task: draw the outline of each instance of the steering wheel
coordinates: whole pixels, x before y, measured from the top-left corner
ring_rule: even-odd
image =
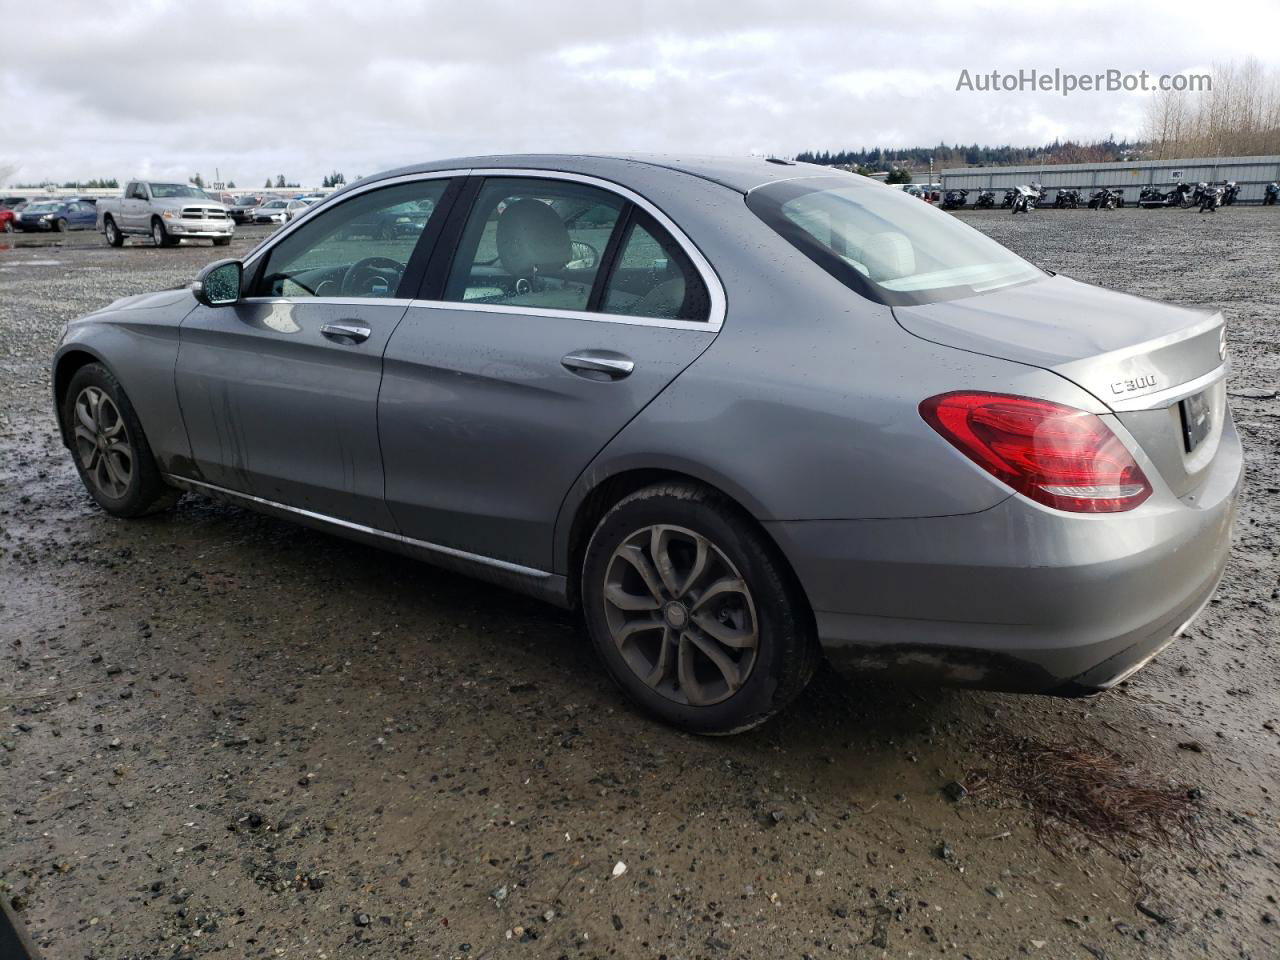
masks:
[[[399,284],[405,265],[386,257],[373,256],[362,259],[351,265],[344,274],[340,286],[341,294],[348,296],[366,296],[375,294],[378,282],[386,284],[387,296],[393,296]]]

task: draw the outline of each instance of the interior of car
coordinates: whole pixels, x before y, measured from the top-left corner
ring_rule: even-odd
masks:
[[[648,214],[607,190],[570,181],[494,177],[485,182],[474,201],[454,255],[443,300],[571,311],[599,310],[611,314],[668,319],[706,320],[709,304],[706,288],[682,249]],[[273,248],[254,288],[256,296],[395,297],[414,249],[445,189],[445,181],[422,181],[369,192],[310,219]],[[598,274],[607,256],[615,262],[596,304],[591,301]]]

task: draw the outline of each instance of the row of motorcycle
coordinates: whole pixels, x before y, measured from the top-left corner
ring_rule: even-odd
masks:
[[[1171,206],[1184,207],[1198,207],[1201,212],[1215,212],[1219,207],[1235,204],[1240,189],[1236,181],[1226,181],[1221,184],[1199,183],[1194,187],[1180,180],[1169,192],[1155,186],[1143,187],[1137,205],[1146,208]],[[1086,202],[1082,191],[1074,189],[1058,189],[1051,206],[1060,209],[1075,209],[1085,205],[1091,209],[1114,209],[1125,207],[1124,189],[1103,188],[1090,193]],[[1013,187],[1005,191],[1000,206],[1015,213],[1027,212],[1045,204],[1047,189],[1034,182],[1028,185]],[[953,189],[945,192],[941,205],[943,209],[955,210],[968,206],[970,190],[966,189]],[[973,209],[993,209],[996,205],[995,190],[982,189],[973,203]],[[1280,197],[1280,183],[1272,182],[1265,187],[1263,205],[1275,205]]]

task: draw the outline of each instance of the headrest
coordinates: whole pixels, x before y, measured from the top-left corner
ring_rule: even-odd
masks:
[[[915,273],[914,249],[908,237],[902,233],[886,231],[869,235],[862,246],[862,260],[868,270],[870,279],[877,282],[891,281]]]
[[[511,276],[528,277],[537,273],[557,270],[565,266],[572,256],[571,238],[559,215],[547,204],[535,198],[523,198],[506,207],[497,221],[496,240],[499,257],[504,267]]]

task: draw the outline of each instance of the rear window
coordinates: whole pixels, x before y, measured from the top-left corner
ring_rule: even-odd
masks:
[[[760,187],[747,195],[747,205],[772,228],[839,281],[879,303],[906,305],[960,298],[1034,280],[1044,275],[1040,270],[975,229],[905,193],[852,175],[783,181]]]

